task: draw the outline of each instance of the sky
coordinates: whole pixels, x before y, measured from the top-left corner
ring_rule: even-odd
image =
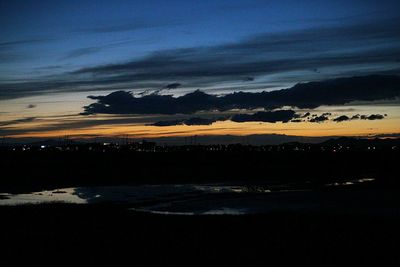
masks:
[[[2,0],[0,4],[0,136],[11,138],[51,138],[65,136],[76,138],[89,138],[101,136],[128,136],[140,138],[204,135],[244,135],[349,136],[387,135],[400,133],[400,14],[400,2],[395,0],[279,1],[128,1],[48,0],[38,1]]]

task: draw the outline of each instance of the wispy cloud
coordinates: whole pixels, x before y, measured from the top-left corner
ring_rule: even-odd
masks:
[[[67,53],[67,55],[62,59],[70,59],[79,57],[96,53],[102,50],[102,47],[85,47],[87,48],[82,48],[73,50]]]
[[[342,76],[349,72],[356,73],[360,75],[390,71],[399,73],[400,66],[397,61],[400,56],[400,35],[399,20],[394,19],[374,24],[368,23],[353,25],[315,28],[277,33],[265,33],[235,42],[221,45],[164,50],[154,52],[142,58],[119,63],[84,68],[49,79],[44,78],[30,82],[6,84],[0,82],[0,98],[12,98],[42,93],[79,90],[83,91],[98,90],[111,90],[121,88],[121,85],[137,90],[151,89],[156,90],[165,85],[177,81],[190,88],[196,87],[201,88],[214,87],[224,84],[236,83],[237,87],[244,89],[257,86],[261,89],[269,86],[274,83],[283,85],[300,81]],[[69,52],[65,57],[72,58],[100,51],[102,47],[88,47]],[[290,77],[283,80],[285,73],[291,73]],[[325,73],[323,69],[331,69]],[[363,69],[359,66],[369,66]],[[244,81],[245,77],[252,78]]]
[[[0,48],[3,49],[8,48],[8,49],[17,47],[18,46],[22,45],[38,43],[45,42],[53,40],[54,39],[48,38],[34,38],[32,39],[23,39],[19,40],[9,41],[0,42]]]
[[[63,57],[62,58],[63,60],[68,59],[72,59],[84,56],[89,55],[100,52],[104,50],[121,46],[131,43],[135,42],[135,40],[127,39],[129,40],[125,40],[114,42],[109,43],[95,46],[85,47],[71,50]]]
[[[395,55],[399,55],[400,51],[396,45],[400,42],[400,29],[391,22],[377,25],[369,24],[324,28],[319,28],[281,33],[260,35],[231,44],[209,47],[203,47],[171,50],[156,52],[141,60],[137,60],[124,63],[87,68],[76,71],[75,74],[90,73],[101,75],[113,74],[118,75],[123,79],[128,76],[135,80],[149,79],[153,77],[160,79],[167,77],[182,79],[189,78],[205,78],[216,77],[232,79],[238,79],[238,75],[254,76],[302,69],[315,69],[326,66],[368,63],[383,61],[395,61]],[[383,40],[391,40],[393,45],[382,45]],[[363,42],[369,41],[368,46]],[[359,45],[356,49],[354,45]]]
[[[76,31],[74,32],[91,33],[97,34],[102,33],[107,33],[124,32],[131,31],[146,30],[154,28],[159,28],[171,26],[176,25],[181,25],[177,20],[159,18],[157,21],[149,21],[145,19],[137,19],[119,23],[104,21],[98,22],[96,26],[82,28],[74,30]]]
[[[0,42],[0,64],[5,64],[26,60],[34,57],[34,55],[25,53],[24,51],[24,47],[36,44],[41,43],[52,41],[55,39],[49,38],[33,38],[31,39],[25,39],[10,41],[6,41]]]
[[[248,122],[252,121],[261,122],[267,122],[271,123],[282,122],[288,122],[293,119],[297,117],[295,111],[291,110],[279,110],[275,111],[268,111],[264,112],[264,111],[257,112],[253,114],[240,114],[234,115],[231,119],[232,121],[237,122]]]
[[[0,127],[8,126],[12,125],[16,125],[18,124],[31,122],[37,119],[36,117],[26,117],[28,118],[23,118],[14,120],[4,121],[0,122]]]

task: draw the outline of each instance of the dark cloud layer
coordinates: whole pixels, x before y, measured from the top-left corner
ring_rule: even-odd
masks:
[[[378,114],[372,114],[374,115],[367,116],[365,117],[361,116],[361,119],[372,120],[379,120],[384,119],[384,115]]]
[[[351,118],[346,115],[343,115],[338,117],[334,119],[332,120],[336,122],[341,122],[351,120]]]
[[[203,118],[195,117],[187,119],[178,120],[160,121],[150,125],[157,126],[165,126],[186,125],[190,126],[197,125],[210,125],[215,122],[220,121],[224,121],[229,120],[240,123],[247,122],[266,122],[270,123],[283,122],[288,122],[295,118],[299,117],[294,110],[278,110],[276,111],[263,111],[257,112],[253,114],[236,114],[232,116],[228,117],[210,118]]]
[[[172,78],[180,79],[209,78],[216,77],[220,80],[237,80],[244,76],[253,77],[258,75],[303,69],[313,70],[328,66],[369,63],[384,61],[395,61],[395,55],[400,55],[400,49],[395,46],[380,46],[379,42],[388,39],[399,41],[400,31],[394,20],[386,23],[343,26],[328,28],[318,28],[271,34],[263,34],[231,44],[208,47],[198,47],[182,49],[167,50],[154,53],[142,59],[119,64],[115,64],[81,69],[75,73],[80,74],[89,73],[97,75],[117,75],[123,79],[128,76],[135,80],[159,79]],[[375,48],[355,49],[355,45],[363,48],[367,40],[377,44]],[[346,49],[353,49],[351,52],[342,52]]]
[[[211,95],[198,90],[180,97],[175,97],[168,95],[163,95],[153,94],[140,97],[135,97],[129,92],[121,91],[117,91],[105,96],[89,96],[89,98],[97,101],[97,102],[84,107],[84,115],[101,113],[106,114],[189,114],[205,110],[213,110],[224,111],[234,109],[245,109],[249,110],[258,108],[262,108],[270,110],[286,106],[291,106],[301,108],[308,108],[312,109],[322,105],[340,105],[354,101],[370,101],[386,99],[392,99],[400,96],[400,76],[383,76],[373,75],[371,76],[341,78],[318,82],[303,83],[295,85],[291,88],[276,91],[253,93],[245,92],[233,93],[222,96]],[[312,119],[316,121],[323,121],[330,114],[323,114],[321,117]]]
[[[326,121],[330,120],[329,119],[329,117],[324,115],[320,115],[322,116],[316,116],[310,119],[309,122],[313,122],[320,123]]]
[[[167,85],[163,88],[170,89],[175,89],[181,86],[181,84],[179,83],[172,83]]]
[[[81,69],[55,77],[48,77],[16,83],[0,83],[0,99],[12,98],[36,94],[53,92],[103,90],[108,89],[117,90],[123,86],[143,91],[143,83],[153,83],[157,81],[158,85],[146,89],[155,90],[160,88],[159,84],[167,84],[172,80],[179,81],[189,87],[199,87],[203,88],[223,83],[236,82],[242,82],[243,87],[251,86],[253,80],[266,75],[274,75],[271,81],[260,84],[260,88],[265,88],[272,84],[283,84],[297,82],[303,80],[315,80],[322,77],[336,77],[345,70],[347,66],[353,66],[353,71],[358,70],[362,73],[367,73],[391,70],[400,56],[400,31],[398,18],[382,22],[307,29],[277,33],[268,33],[262,34],[231,43],[205,47],[201,46],[188,48],[164,50],[151,53],[143,58],[131,60],[121,63],[96,66]],[[83,48],[70,52],[66,57],[74,57],[89,53],[96,52],[98,48]],[[369,70],[360,70],[359,65],[369,65]],[[284,78],[284,73],[297,73],[288,78]],[[325,73],[322,70],[327,68],[336,68]],[[398,72],[399,66],[393,71]],[[378,70],[372,70],[378,65]]]
[[[15,119],[17,120],[4,121],[0,122],[0,127],[10,126],[22,123],[26,123],[31,122],[37,119],[35,118],[37,117],[26,117],[28,118]]]
[[[299,114],[292,110],[277,110],[275,111],[263,111],[257,112],[253,114],[236,114],[232,116],[228,117],[212,118],[203,118],[195,117],[186,119],[159,121],[149,125],[156,126],[165,126],[188,125],[188,126],[195,125],[210,125],[218,121],[223,121],[230,120],[234,122],[240,123],[247,122],[263,122],[272,123],[281,122],[285,123],[289,122],[293,122],[295,123],[300,122],[321,123],[330,121],[337,122],[337,123],[342,122],[354,120],[381,120],[385,118],[385,115],[378,114],[366,115],[359,115],[359,114],[352,116],[342,115],[338,117],[332,119],[330,113],[325,113],[319,116],[315,114],[306,121],[304,115]]]
[[[280,122],[287,122],[291,120],[296,117],[296,115],[295,111],[291,110],[279,110],[277,111],[257,112],[253,114],[249,115],[250,114],[240,114],[234,115],[231,119],[232,121],[237,122],[267,122],[271,123]]]
[[[160,121],[150,125],[155,126],[167,126],[186,125],[190,126],[199,125],[210,125],[215,122],[218,121],[227,120],[223,118],[214,119],[206,118],[204,118],[195,117],[193,118],[178,120]]]
[[[358,114],[351,117],[347,116],[348,115],[343,115],[333,119],[333,121],[337,122],[341,122],[353,120],[360,120],[358,119],[365,120],[381,120],[385,118],[385,115],[378,114],[366,115],[360,115]]]

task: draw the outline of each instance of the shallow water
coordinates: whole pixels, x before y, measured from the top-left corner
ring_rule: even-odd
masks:
[[[16,194],[0,193],[0,205],[18,205],[33,204],[56,203],[65,203],[84,204],[88,202],[85,199],[81,198],[77,195],[75,193],[76,188],[62,188],[64,189],[52,190],[46,190],[42,191],[23,194]]]
[[[214,184],[210,185],[190,184],[176,184],[172,185],[151,185],[129,186],[108,186],[86,187],[64,188],[53,190],[48,190],[23,194],[14,194],[0,193],[0,205],[42,204],[47,203],[54,203],[61,202],[79,204],[102,203],[129,203],[133,204],[138,203],[177,199],[177,198],[198,196],[206,194],[221,194],[259,192],[267,193],[271,191],[261,188],[251,188],[247,186],[227,185]]]
[[[172,185],[151,185],[129,186],[87,187],[66,188],[21,194],[14,194],[0,193],[0,205],[46,204],[51,203],[68,203],[81,204],[104,203],[124,204],[136,211],[160,214],[200,215],[215,215],[224,214],[235,215],[270,212],[274,210],[291,209],[301,210],[318,208],[320,204],[315,201],[316,197],[314,192],[303,185],[289,184],[250,185],[210,184],[176,184]],[[372,178],[357,179],[328,184],[325,187],[335,187],[350,186],[358,184],[372,182]]]

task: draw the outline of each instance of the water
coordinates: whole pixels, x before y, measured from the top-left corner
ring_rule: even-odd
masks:
[[[63,189],[47,191],[47,190],[42,191],[23,194],[16,194],[0,193],[0,205],[17,205],[34,204],[57,203],[66,203],[83,204],[87,203],[87,201],[75,194],[77,188],[63,188]]]
[[[102,203],[123,203],[136,204],[146,202],[156,202],[160,201],[173,200],[177,198],[199,196],[206,194],[212,194],[247,193],[253,190],[259,192],[270,192],[270,190],[265,190],[261,188],[257,188],[253,189],[246,186],[224,185],[212,184],[214,185],[186,184],[176,184],[172,185],[151,185],[129,186],[108,186],[63,188],[55,190],[35,192],[24,194],[14,194],[0,193],[0,205],[44,204],[49,203],[68,203],[79,204]]]
[[[171,185],[155,185],[88,187],[65,188],[22,194],[14,194],[0,193],[0,205],[13,205],[63,203],[83,204],[110,203],[127,205],[131,210],[158,214],[195,215],[233,215],[250,214],[270,212],[276,210],[289,209],[302,210],[315,209],[325,204],[315,200],[320,198],[321,192],[316,192],[301,185],[293,184],[245,185],[215,184],[175,184]],[[340,187],[372,182],[372,178],[359,179],[327,184],[326,187]]]

